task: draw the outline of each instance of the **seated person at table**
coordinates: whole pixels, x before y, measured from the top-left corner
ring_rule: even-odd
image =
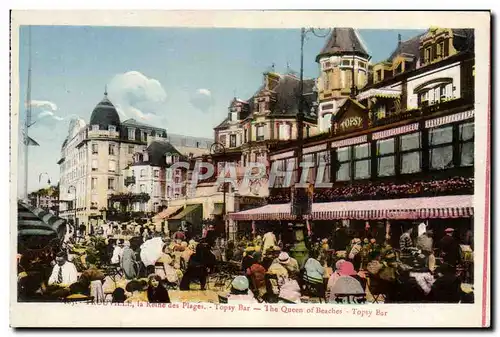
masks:
[[[278,261],[281,265],[287,269],[288,273],[299,273],[300,270],[299,267],[297,260],[289,256],[289,254],[285,252],[281,252],[278,257]]]
[[[231,289],[230,293],[227,297],[228,303],[258,303],[253,294],[249,289],[249,282],[247,277],[243,276],[238,276],[234,278],[231,284]]]
[[[63,288],[66,288],[77,281],[78,277],[77,271],[75,265],[72,263],[67,261],[67,256],[65,252],[59,252],[56,257],[56,265],[54,265],[51,275],[49,278],[48,283],[49,286],[56,285]]]
[[[325,272],[324,268],[317,259],[317,254],[311,256],[306,262],[304,266],[304,273],[303,278],[305,282],[312,284],[323,284],[323,276]]]

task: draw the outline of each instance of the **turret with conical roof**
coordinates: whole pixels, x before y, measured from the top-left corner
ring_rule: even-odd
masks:
[[[318,96],[320,104],[318,118],[318,123],[320,130],[326,132],[330,124],[328,120],[322,121],[325,117],[329,119],[336,114],[337,108],[339,105],[337,101],[342,100],[350,96],[353,97],[359,89],[363,88],[367,83],[368,75],[368,63],[371,58],[369,54],[366,46],[358,32],[352,28],[334,28],[316,59],[320,66],[320,76],[318,79]]]
[[[352,28],[334,28],[331,33],[329,38],[320,53],[316,56],[316,61],[319,62],[321,58],[337,55],[354,54],[369,60],[369,55],[367,49],[360,36],[356,30]]]

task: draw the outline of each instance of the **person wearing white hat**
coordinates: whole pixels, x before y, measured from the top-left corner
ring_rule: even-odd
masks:
[[[227,297],[228,303],[258,303],[253,294],[249,289],[249,282],[247,276],[238,276],[233,279],[231,285],[231,289],[230,293]]]
[[[289,256],[289,254],[285,252],[281,252],[278,257],[278,262],[286,268],[289,273],[298,273],[300,269],[297,260]]]

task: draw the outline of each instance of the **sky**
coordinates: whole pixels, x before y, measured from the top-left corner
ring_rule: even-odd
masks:
[[[93,109],[103,97],[106,86],[111,101],[116,105],[122,121],[131,117],[145,123],[166,128],[169,133],[213,138],[213,128],[226,117],[230,101],[235,97],[247,100],[257,91],[263,80],[263,73],[274,65],[275,71],[284,73],[289,69],[298,73],[300,69],[300,29],[165,28],[70,26],[33,26],[31,30],[32,68],[31,101],[33,126],[29,128],[29,133],[41,146],[29,148],[28,165],[29,169],[28,190],[32,191],[47,186],[47,175],[53,184],[59,180],[59,165],[61,144],[67,136],[70,119],[78,117],[88,123]],[[405,40],[419,34],[423,30],[358,30],[374,63],[387,59],[398,44],[398,33]],[[24,124],[28,71],[29,40],[28,27],[22,26],[20,30],[19,98],[20,125]],[[304,47],[304,78],[318,77],[319,71],[315,58],[327,40],[310,34],[306,39]],[[21,193],[23,186],[23,148],[19,146],[18,185]],[[38,176],[46,172],[40,181]]]

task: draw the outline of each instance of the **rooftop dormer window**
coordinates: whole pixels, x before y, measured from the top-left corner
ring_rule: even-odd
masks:
[[[99,125],[92,125],[92,131],[99,131]]]
[[[133,128],[128,128],[128,139],[131,140],[135,140],[135,129]]]
[[[111,132],[116,132],[116,126],[112,125],[109,125],[108,130]]]

